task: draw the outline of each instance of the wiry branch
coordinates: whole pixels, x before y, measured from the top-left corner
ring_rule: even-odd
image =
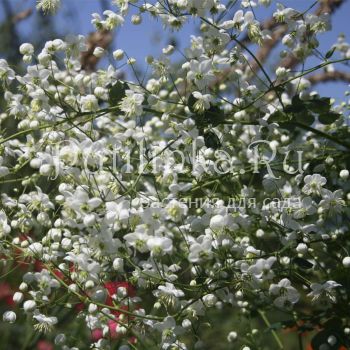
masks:
[[[313,85],[320,83],[335,81],[342,81],[348,83],[350,83],[350,72],[336,71],[332,71],[334,72],[323,72],[312,75],[306,78],[310,81],[310,83]]]
[[[255,55],[260,64],[264,64],[268,59],[270,55],[273,50],[279,43],[283,36],[287,33],[288,29],[287,25],[280,23],[276,22],[274,18],[270,18],[263,23],[261,27],[264,30],[274,30],[271,35],[271,39],[266,40],[258,51]],[[315,11],[315,15],[319,16],[326,13],[333,14],[346,0],[321,0],[319,6]],[[289,55],[278,65],[288,68],[293,68],[301,62],[293,55]],[[216,85],[222,82],[228,77],[232,70],[232,68],[228,68],[215,82],[213,85]],[[256,60],[252,60],[249,65],[252,74],[256,74],[260,71],[260,66],[258,65]],[[240,40],[244,43],[249,43],[249,39],[247,35]]]
[[[319,16],[327,13],[331,15],[332,14],[344,3],[345,3],[345,0],[324,0],[320,2],[320,5],[315,12],[315,15]],[[279,66],[286,67],[284,68],[292,69],[297,66],[300,62],[300,60],[292,54],[290,54],[284,59],[280,62]]]
[[[96,47],[100,47],[106,50],[113,40],[113,36],[111,32],[107,30],[101,30],[103,31],[98,31],[90,34],[87,39],[88,49],[87,51],[81,54],[81,64],[83,69],[90,72],[95,70],[96,66],[99,61],[99,58],[93,55],[93,53]]]
[[[16,24],[16,23],[26,19],[32,14],[33,11],[30,7],[29,9],[22,11],[14,15],[13,15],[12,19],[12,23]]]

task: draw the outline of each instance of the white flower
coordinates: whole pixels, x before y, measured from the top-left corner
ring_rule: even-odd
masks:
[[[158,290],[161,291],[160,295],[164,295],[171,296],[177,298],[183,297],[185,295],[183,291],[179,289],[175,289],[177,288],[171,283],[166,282],[164,287],[163,285],[162,285],[158,287]]]
[[[57,317],[53,317],[47,316],[38,312],[34,314],[33,317],[38,323],[34,325],[34,328],[39,330],[40,331],[45,333],[46,332],[50,331],[53,327],[58,322]]]
[[[211,66],[212,68],[212,61],[210,60],[205,60],[199,61],[195,60],[191,60],[189,66],[189,71],[187,74],[187,79],[194,82],[199,89],[201,90],[205,88],[211,84],[215,79],[215,74],[214,76]]]
[[[60,6],[61,3],[60,0],[37,0],[37,6],[36,4],[37,9],[41,10],[46,13],[49,12],[53,14],[57,11]]]
[[[125,15],[127,14],[129,6],[129,2],[134,4],[135,0],[113,0],[113,3],[119,7],[122,14]]]
[[[213,99],[211,95],[209,94],[203,94],[197,91],[196,91],[192,93],[196,100],[197,100],[194,104],[193,106],[194,110],[201,114],[206,110],[208,110]]]
[[[278,296],[277,297],[274,301],[274,303],[277,307],[282,308],[289,307],[294,304],[298,302],[299,298],[299,294],[297,290],[293,287],[292,288],[291,283],[287,278],[283,278],[278,284],[271,284],[269,289],[269,293],[274,296]]]
[[[9,67],[8,63],[4,59],[0,59],[0,81],[4,81],[7,85],[8,84],[15,79],[15,74],[13,70]]]
[[[149,249],[153,254],[158,255],[163,255],[167,253],[171,253],[173,248],[173,245],[172,240],[166,237],[150,237],[147,241],[147,245]]]
[[[51,293],[51,289],[54,288],[59,288],[60,284],[59,283],[56,279],[52,278],[49,272],[45,269],[44,269],[40,272],[38,272],[34,274],[36,280],[41,291],[44,295],[50,295]]]
[[[336,301],[335,293],[334,289],[341,286],[342,285],[334,281],[330,280],[322,284],[318,283],[311,283],[310,287],[312,291],[307,296],[312,297],[312,301],[317,301],[322,298],[329,299],[330,299],[331,303]]]
[[[67,49],[70,55],[76,57],[82,52],[83,52],[87,51],[88,47],[85,37],[82,35],[68,35],[65,39],[67,45]]]
[[[147,240],[148,242],[149,236],[144,232],[139,232],[130,233],[125,235],[123,238],[126,242],[128,246],[131,246],[138,250],[139,252],[144,253],[148,251]]]
[[[94,111],[98,109],[98,101],[95,95],[89,94],[91,95],[82,96],[80,100],[80,102],[82,106],[83,111]]]
[[[277,257],[269,257],[268,259],[264,259],[262,258],[257,260],[255,264],[249,267],[247,271],[250,274],[254,275],[255,278],[263,280],[268,280],[273,278],[275,274],[273,270],[272,269],[272,265],[277,261]]]
[[[134,91],[130,90],[126,90],[125,94],[127,95],[122,99],[122,100],[119,105],[121,110],[124,112],[127,117],[137,117],[141,115],[143,111],[143,109],[142,104],[144,100],[144,96],[143,95],[139,93],[135,93]]]
[[[187,214],[188,210],[188,208],[185,203],[182,203],[176,200],[171,200],[166,206],[165,208],[167,213],[169,214],[169,218],[174,221],[176,222],[180,221],[183,217],[183,216]]]
[[[210,238],[203,236],[199,237],[198,236],[197,242],[192,243],[190,247],[190,251],[188,256],[188,260],[193,263],[197,263],[203,260],[209,259],[211,258],[213,254],[212,249],[212,241]]]
[[[333,215],[341,213],[344,209],[345,205],[346,205],[344,200],[342,198],[343,194],[342,190],[337,190],[333,192],[332,192],[328,190],[323,190],[323,198],[320,202],[320,207],[322,210],[322,212],[326,212],[329,215]]]
[[[8,235],[11,231],[11,227],[9,224],[8,226],[7,217],[4,211],[0,211],[0,238],[2,238]]]
[[[320,195],[322,190],[322,187],[326,184],[327,180],[319,174],[312,174],[314,175],[309,175],[305,176],[304,180],[305,184],[302,190],[305,194],[309,195],[313,194]]]
[[[221,24],[221,28],[228,30],[229,29],[234,28],[238,30],[244,30],[241,28],[244,21],[244,13],[242,10],[238,10],[235,14],[232,20],[226,21]]]
[[[296,10],[295,10],[291,8],[285,8],[283,4],[278,3],[277,6],[277,10],[273,15],[276,20],[276,21],[281,22],[287,21],[287,22],[293,17],[299,14],[298,13]]]
[[[121,16],[110,10],[107,10],[102,13],[108,18],[105,21],[104,25],[107,30],[112,30],[116,28],[117,26],[121,26],[124,22],[124,18]]]
[[[296,219],[301,219],[307,216],[307,215],[311,215],[315,214],[317,210],[315,205],[310,197],[305,197],[302,201],[300,206],[294,211],[293,216]]]

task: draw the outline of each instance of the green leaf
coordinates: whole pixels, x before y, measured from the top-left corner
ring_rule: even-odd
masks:
[[[211,148],[215,150],[221,147],[221,143],[218,137],[214,132],[208,131],[204,134],[204,139],[206,147]]]
[[[128,84],[124,82],[118,81],[116,83],[112,85],[112,86],[109,90],[109,105],[113,107],[118,105],[122,99],[126,96],[125,92],[128,88]]]
[[[336,47],[334,47],[326,53],[325,58],[328,59],[332,57],[336,49]]]
[[[298,113],[302,112],[306,110],[306,107],[305,102],[300,99],[298,95],[295,95],[292,99],[292,104],[285,107],[285,111],[288,113]]]
[[[290,120],[286,114],[281,111],[276,111],[269,116],[268,121],[269,122],[285,122]]]
[[[316,98],[312,100],[306,101],[306,105],[309,110],[315,113],[325,113],[330,111],[331,106],[330,102],[330,98],[324,97],[320,98]]]
[[[203,117],[205,121],[209,124],[211,124],[214,126],[216,126],[223,122],[225,120],[225,116],[223,110],[222,112],[218,106],[211,106],[210,109],[205,111]]]
[[[294,263],[299,267],[303,269],[311,269],[314,265],[310,262],[307,260],[303,258],[295,257],[293,260]]]
[[[296,129],[296,125],[291,122],[282,122],[284,123],[280,123],[280,127],[289,131],[292,132]]]
[[[195,113],[194,106],[194,105],[197,101],[197,99],[192,95],[194,94],[191,94],[188,99],[188,107],[192,113]]]
[[[336,120],[340,118],[340,114],[333,112],[328,112],[326,113],[320,114],[318,118],[319,122],[325,125],[331,124],[336,121]]]
[[[303,124],[307,125],[311,125],[313,124],[315,119],[313,115],[310,113],[306,112],[304,113],[300,113],[296,114],[293,116],[296,121]]]

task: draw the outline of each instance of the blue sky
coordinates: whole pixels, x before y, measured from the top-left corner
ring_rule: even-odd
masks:
[[[181,50],[188,45],[191,34],[196,34],[198,26],[191,24],[186,25],[179,33],[170,33],[165,32],[161,23],[145,15],[142,24],[138,26],[132,25],[129,19],[117,33],[113,45],[113,49],[122,48],[131,57],[136,58],[141,69],[145,69],[144,57],[150,54],[157,56],[161,54],[161,49],[166,46],[171,38],[175,38]],[[62,0],[63,7],[59,13],[52,18],[58,33],[67,34],[87,34],[94,30],[90,22],[92,12],[102,13],[101,1],[97,0]],[[350,0],[345,0],[345,4],[332,17],[333,30],[320,36],[320,51],[324,53],[328,51],[330,47],[336,40],[339,33],[344,33],[350,42]],[[347,85],[343,83],[329,83],[317,88],[322,95],[330,95],[338,99],[344,98],[343,92],[347,89]],[[18,29],[22,37],[29,42],[31,39],[31,30],[35,23],[35,14],[28,19],[22,22],[18,25]],[[9,0],[12,6],[13,12],[17,13],[24,9],[35,6],[35,0]],[[315,0],[282,0],[281,2],[296,9],[306,10]],[[270,15],[278,1],[272,1],[273,5],[267,10],[260,7],[256,12],[258,19],[263,19]],[[320,62],[316,59],[311,59],[309,65],[314,65]],[[350,71],[350,68],[342,65],[338,69]],[[0,6],[0,18],[3,17],[2,9]],[[176,55],[174,59],[180,59],[180,55]],[[103,1],[109,5],[109,0]],[[129,72],[128,78],[132,78]],[[73,17],[68,15],[73,13]]]

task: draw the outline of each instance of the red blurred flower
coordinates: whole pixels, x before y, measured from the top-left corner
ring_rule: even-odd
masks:
[[[15,304],[13,300],[13,292],[10,285],[8,283],[4,282],[3,282],[1,283],[0,284],[0,300],[4,300],[5,301],[7,305],[13,306]]]
[[[37,344],[37,350],[54,350],[54,348],[53,344],[45,340],[39,340]]]

